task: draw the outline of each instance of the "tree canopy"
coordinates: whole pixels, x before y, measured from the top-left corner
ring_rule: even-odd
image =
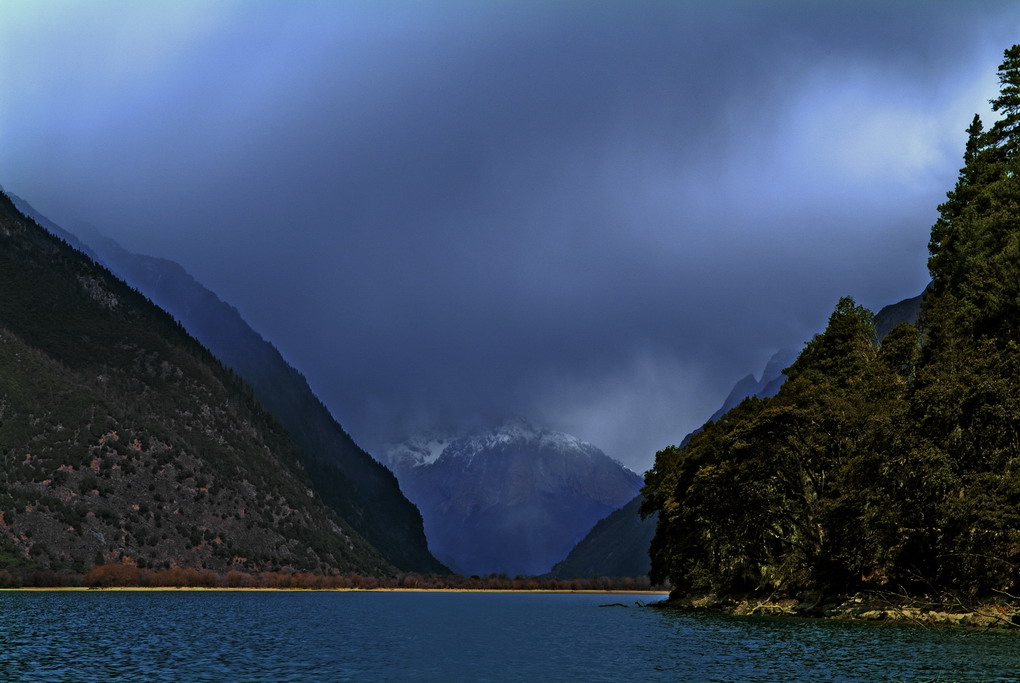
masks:
[[[969,127],[963,167],[931,231],[929,268],[933,283],[925,295],[919,326],[899,325],[878,343],[872,314],[849,298],[840,299],[824,331],[811,340],[786,372],[788,380],[774,398],[749,398],[680,447],[661,450],[646,477],[644,514],[660,513],[651,553],[653,582],[668,579],[679,591],[847,591],[871,588],[978,595],[1017,588],[1020,583],[1020,310],[1020,160],[1020,45],[1007,49],[999,71],[1000,95],[990,103],[1000,117],[987,130],[977,115]]]

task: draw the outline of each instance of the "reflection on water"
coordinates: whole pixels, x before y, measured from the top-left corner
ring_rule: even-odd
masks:
[[[642,596],[428,593],[193,592],[0,592],[0,680],[35,681],[179,680],[184,681],[371,681],[399,680],[472,681],[619,681],[623,680],[726,681],[1020,680],[1020,635],[782,618],[741,618],[600,605],[616,602],[632,605]]]

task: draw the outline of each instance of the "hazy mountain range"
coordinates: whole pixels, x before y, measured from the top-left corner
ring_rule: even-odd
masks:
[[[27,201],[14,196],[17,207],[52,233],[115,273],[171,315],[222,362],[250,385],[259,401],[281,421],[301,449],[301,459],[317,493],[401,570],[444,571],[427,547],[459,570],[469,573],[537,574],[548,571],[598,520],[635,496],[642,479],[590,445],[564,434],[538,429],[514,419],[489,432],[420,436],[389,448],[381,457],[399,474],[403,491],[425,512],[424,530],[418,510],[402,494],[392,473],[358,448],[311,391],[305,379],[231,307],[170,260],[131,253],[90,226],[77,226],[72,233],[36,212]]]

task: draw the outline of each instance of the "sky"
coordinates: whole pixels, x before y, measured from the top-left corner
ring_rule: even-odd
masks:
[[[177,1],[3,0],[0,14],[0,183],[66,229],[89,223],[131,251],[173,259],[231,304],[302,373],[345,428],[368,450],[422,428],[470,426],[514,415],[588,440],[639,473],[652,464],[656,450],[678,442],[717,409],[737,379],[760,371],[775,350],[798,347],[821,329],[841,295],[874,309],[920,293],[926,284],[927,239],[937,208],[957,178],[968,123],[997,92],[996,67],[1020,31],[1020,4],[1014,2],[612,1]]]

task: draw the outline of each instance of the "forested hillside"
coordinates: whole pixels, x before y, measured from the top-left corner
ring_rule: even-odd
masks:
[[[931,232],[929,267],[933,283],[925,294],[919,326],[897,325],[878,346],[873,315],[847,297],[838,302],[825,331],[810,341],[787,372],[788,380],[774,398],[748,398],[682,447],[661,450],[646,478],[644,514],[660,514],[652,549],[652,581],[668,578],[679,593],[879,589],[910,593],[940,592],[971,596],[1016,591],[1020,580],[1020,302],[1020,45],[1008,49],[999,71],[1000,95],[991,103],[999,118],[986,130],[978,116],[972,121],[960,176]]]
[[[391,565],[315,495],[296,448],[275,418],[261,408],[250,389],[187,334],[171,318],[110,273],[21,215],[5,195],[0,194],[0,570],[64,570],[82,572],[95,565],[118,562],[143,567],[181,567],[247,571],[304,570],[318,573],[355,572],[378,575],[394,571]]]

